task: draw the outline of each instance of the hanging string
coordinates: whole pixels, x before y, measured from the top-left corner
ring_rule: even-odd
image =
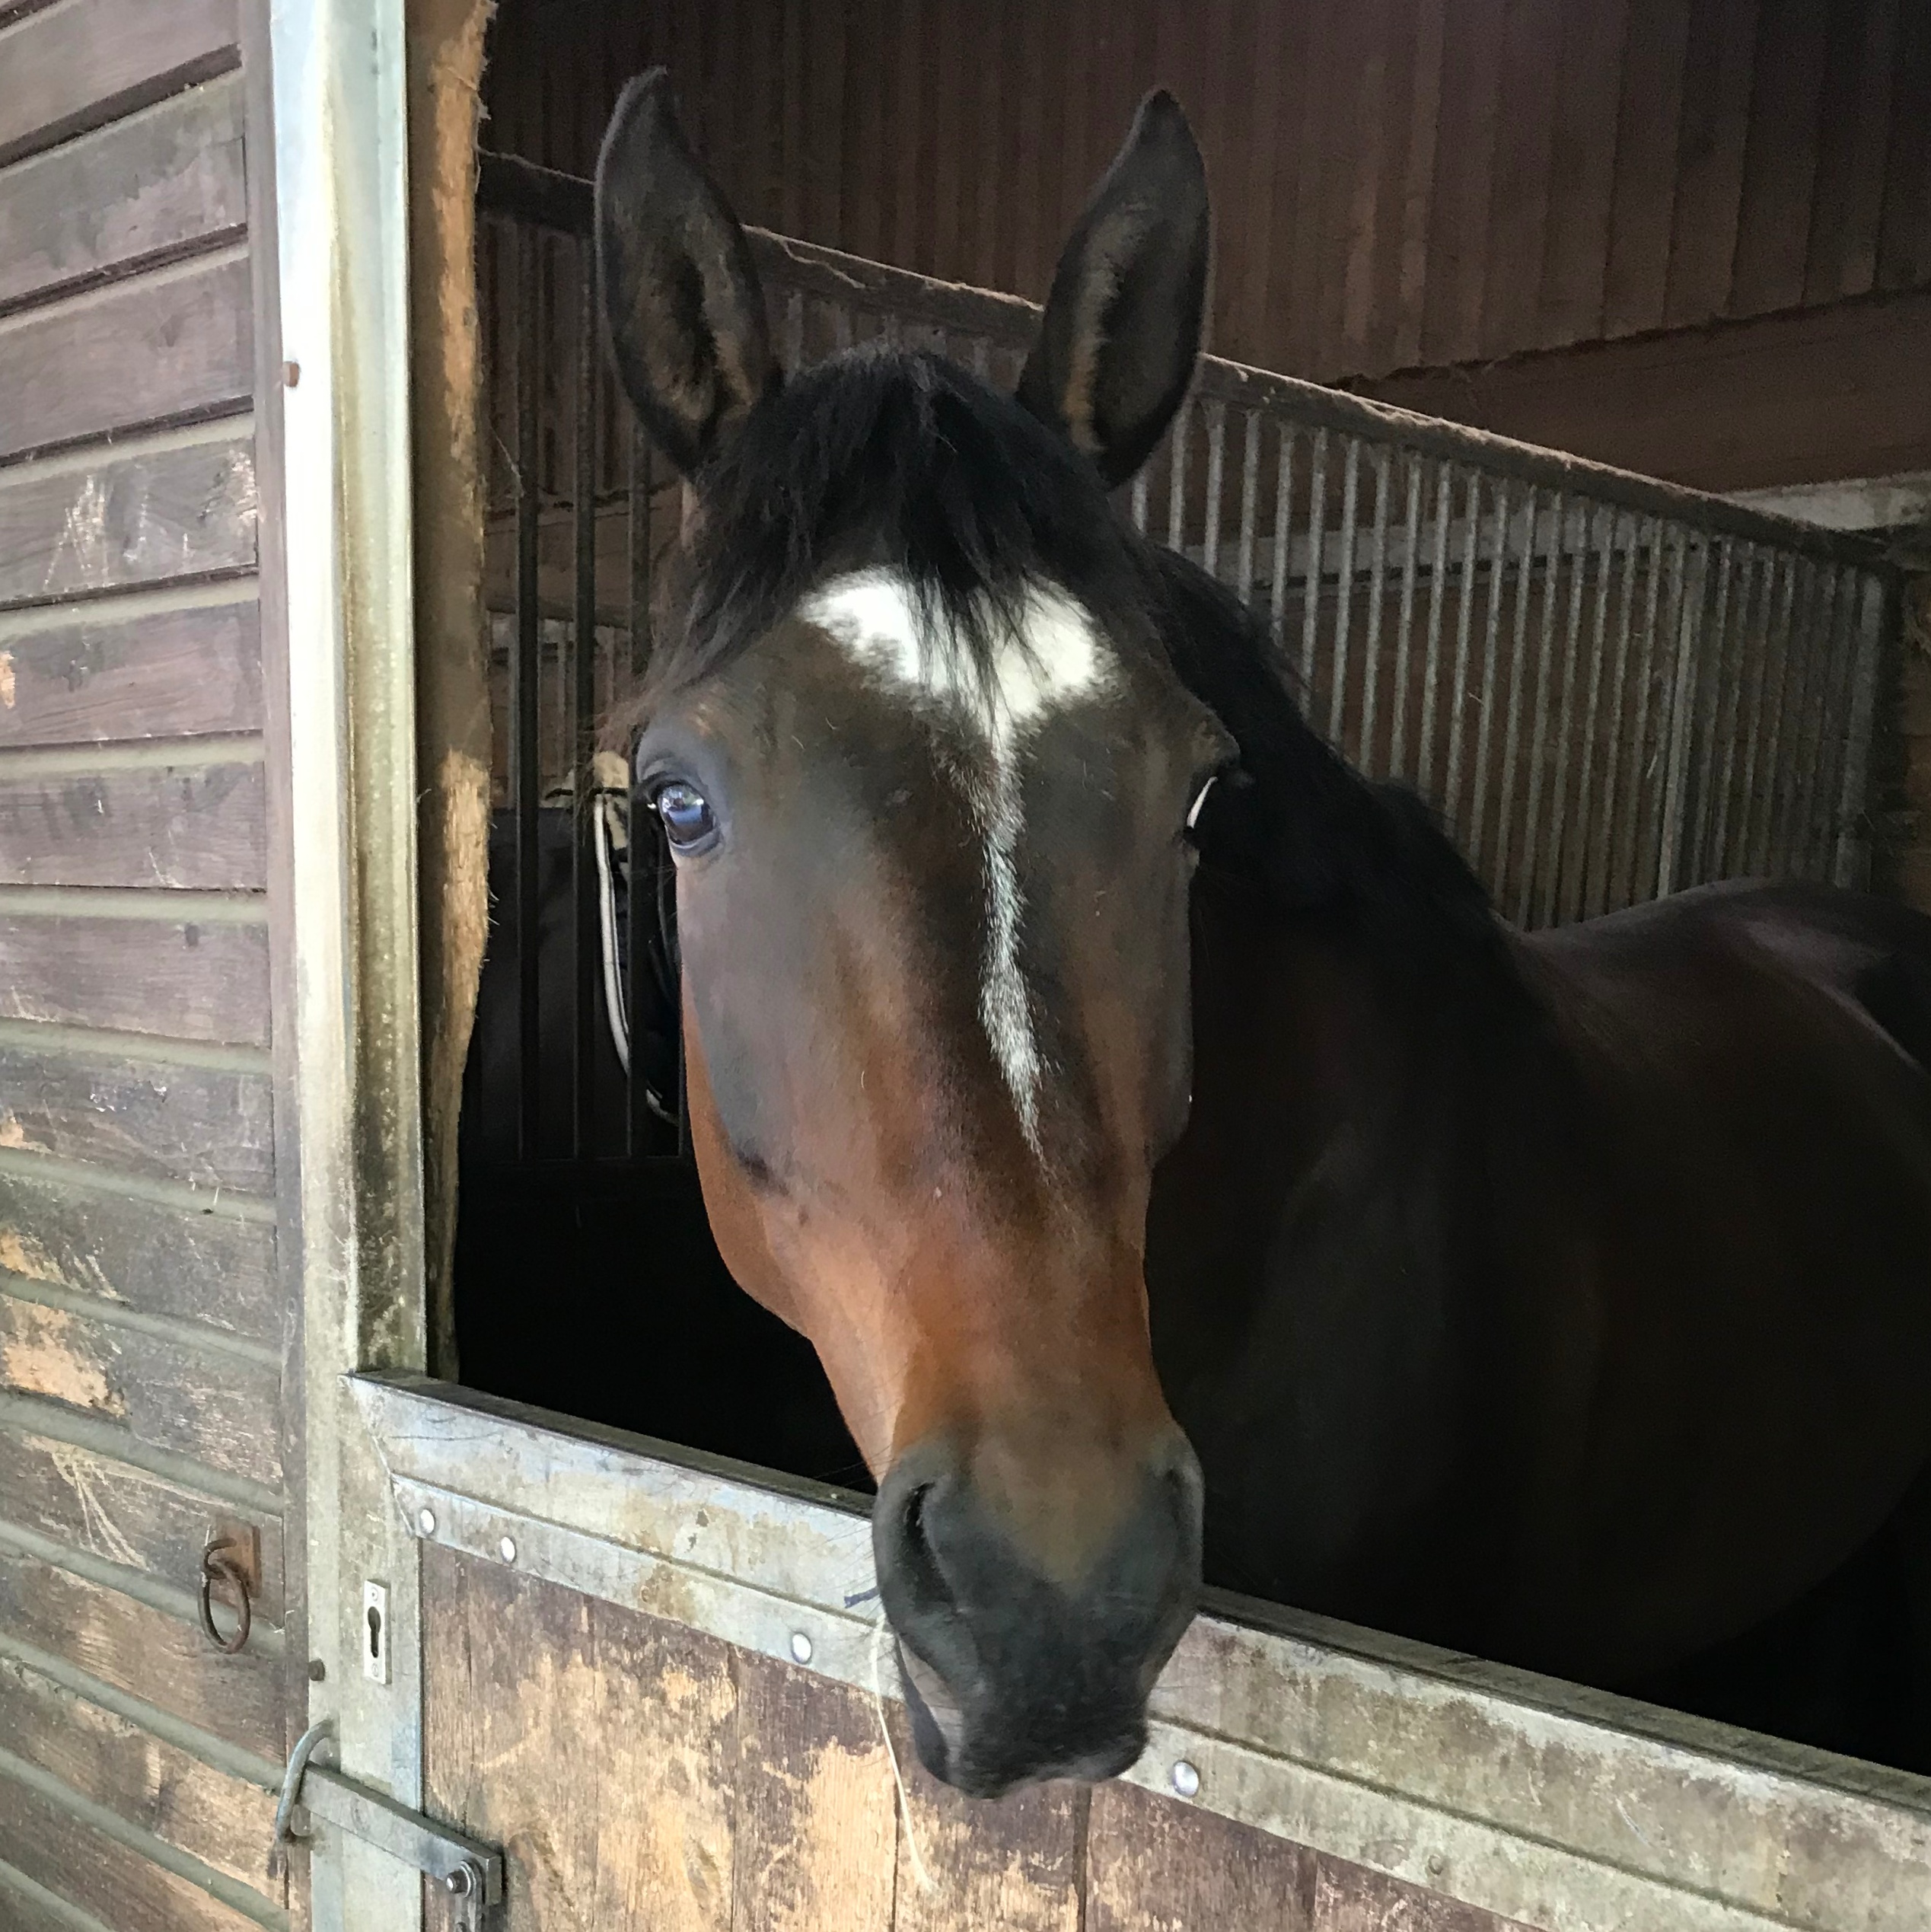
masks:
[[[871,1650],[871,1670],[872,1701],[894,1777],[899,1816],[915,1879],[921,1890],[929,1893],[936,1887],[925,1862],[910,1809],[908,1790],[887,1717],[882,1686],[882,1662],[890,1634],[889,1626],[881,1611],[874,1625]]]

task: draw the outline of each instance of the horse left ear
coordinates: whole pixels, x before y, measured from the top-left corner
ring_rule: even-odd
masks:
[[[1035,344],[1018,386],[1018,399],[1035,415],[1060,428],[1095,462],[1110,488],[1130,478],[1152,452],[1187,391],[1199,350],[1208,273],[1209,218],[1205,166],[1184,115],[1172,95],[1161,89],[1143,100],[1122,148],[1089,202],[1061,255]]]
[[[696,472],[761,396],[779,383],[763,296],[743,228],[690,150],[676,114],[668,73],[660,68],[631,81],[620,98],[600,151],[594,189],[595,238],[602,296],[613,355],[628,397],[656,440],[687,478]]]

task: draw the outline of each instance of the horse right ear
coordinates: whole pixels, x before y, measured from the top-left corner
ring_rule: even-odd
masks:
[[[1120,152],[1074,228],[1058,265],[1036,343],[1019,382],[1018,399],[1036,416],[1058,427],[1095,461],[1110,487],[1130,478],[1150,454],[1184,396],[1197,359],[1207,279],[1209,222],[1205,166],[1182,110],[1164,89],[1146,97]]]
[[[763,294],[743,228],[692,152],[676,115],[668,73],[660,68],[631,81],[620,98],[601,147],[594,183],[594,225],[599,279],[613,358],[629,399],[652,435],[686,477],[695,474],[763,395],[779,383]]]

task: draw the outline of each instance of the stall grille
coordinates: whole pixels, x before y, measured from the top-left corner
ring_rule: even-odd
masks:
[[[1207,356],[1187,404],[1127,496],[1135,524],[1199,561],[1266,617],[1279,665],[1312,722],[1369,776],[1410,783],[1433,802],[1506,917],[1526,929],[1576,920],[1713,879],[1757,875],[1862,884],[1869,864],[1866,795],[1878,669],[1898,612],[1896,579],[1874,546],[1671,486]],[[619,397],[602,354],[590,282],[591,184],[506,157],[483,156],[480,193],[490,527],[489,589],[498,740],[496,802],[511,826],[521,1067],[537,1064],[538,805],[578,796],[601,715],[633,689],[648,658],[653,573],[674,535],[679,503],[669,470]],[[870,339],[936,349],[1004,383],[1015,382],[1037,313],[1033,305],[753,231],[782,358],[792,365]],[[666,1147],[643,1079],[631,1078],[623,1137],[600,1129],[591,1091],[601,996],[597,861],[588,816],[579,811],[574,859],[575,1153],[636,1153]],[[633,1014],[654,995],[650,948],[624,951]],[[539,1083],[521,1079],[520,1146],[535,1144]]]

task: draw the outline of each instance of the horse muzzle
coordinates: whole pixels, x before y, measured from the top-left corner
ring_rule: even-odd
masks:
[[[1130,1499],[1095,1555],[1072,1577],[1049,1576],[974,1484],[962,1459],[945,1443],[920,1443],[897,1459],[881,1484],[873,1516],[873,1539],[882,1603],[897,1637],[915,1743],[928,1770],[970,1796],[994,1797],[1021,1785],[1050,1778],[1106,1779],[1128,1768],[1146,1746],[1146,1704],[1155,1678],[1194,1614],[1200,1589],[1203,1483],[1197,1458],[1181,1433],[1170,1426],[1130,1484]]]

